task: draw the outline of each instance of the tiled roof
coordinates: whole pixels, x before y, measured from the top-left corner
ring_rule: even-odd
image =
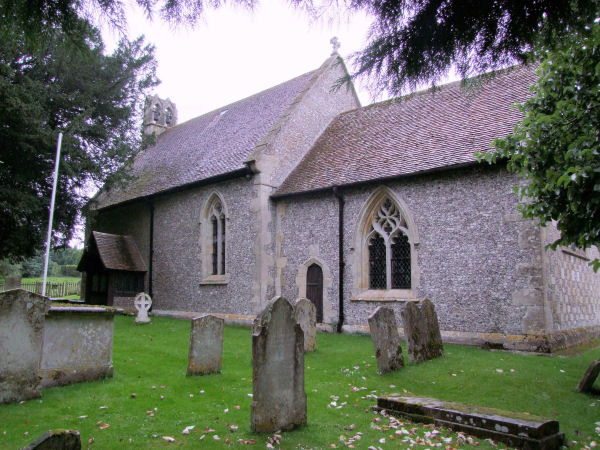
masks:
[[[93,231],[93,237],[96,243],[100,258],[105,268],[109,270],[116,270],[140,272],[146,272],[147,269],[135,242],[131,236],[127,236],[110,234]]]
[[[496,138],[503,137],[512,131],[516,123],[523,115],[510,104],[524,102],[530,95],[530,86],[537,80],[532,66],[521,66],[500,72],[486,82],[466,86],[457,82],[423,92],[357,109],[339,115],[319,138],[307,155],[277,190],[275,197],[358,183],[436,170],[447,167],[475,162],[474,152],[489,151],[491,142]]]
[[[136,156],[131,173],[135,177],[126,187],[113,189],[109,192],[102,191],[97,195],[95,207],[99,209],[130,200],[151,195],[203,180],[221,176],[245,168],[244,160],[269,132],[278,120],[308,85],[318,70],[300,76],[279,85],[166,130],[157,139],[157,143]]]

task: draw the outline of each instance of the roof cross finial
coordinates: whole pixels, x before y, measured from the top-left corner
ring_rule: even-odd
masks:
[[[339,39],[335,36],[331,38],[330,42],[333,48],[332,55],[337,55],[338,53],[338,49],[339,49],[341,45]]]

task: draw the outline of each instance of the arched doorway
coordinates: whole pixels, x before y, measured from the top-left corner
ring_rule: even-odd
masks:
[[[314,304],[316,309],[317,323],[321,323],[323,320],[323,272],[321,267],[317,264],[312,264],[307,268],[306,289],[306,297]]]

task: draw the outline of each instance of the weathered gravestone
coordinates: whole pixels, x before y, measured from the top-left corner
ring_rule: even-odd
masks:
[[[297,426],[306,424],[307,418],[306,394],[304,388],[304,363],[303,332],[295,319],[293,306],[284,297],[274,297],[254,322],[252,332],[253,398],[251,409],[251,427],[254,432],[274,432],[280,430],[290,430]]]
[[[377,364],[379,373],[382,374],[394,371],[404,366],[401,343],[393,310],[386,307],[378,307],[371,315],[368,319],[371,337],[374,345]]]
[[[427,299],[418,303],[408,302],[402,313],[403,325],[407,343],[407,350],[409,358],[413,363],[417,363],[443,356],[443,345],[436,312],[433,303]]]
[[[50,301],[45,297],[20,289],[0,293],[0,404],[36,398],[41,396],[41,379],[39,372],[42,353],[42,343],[45,320],[45,316],[50,307]]]
[[[301,298],[295,303],[294,308],[295,319],[301,327],[304,334],[304,351],[315,351],[316,347],[316,309],[314,304],[307,298]]]
[[[135,323],[141,324],[150,323],[151,321],[148,316],[148,312],[152,305],[152,301],[150,296],[143,292],[139,292],[136,296],[134,300],[134,306],[138,312],[135,321]]]
[[[590,393],[598,393],[599,391],[593,388],[594,383],[600,373],[600,359],[592,362],[581,379],[578,385],[576,390],[579,392]]]
[[[22,278],[19,274],[18,276],[6,276],[5,279],[5,290],[21,289],[22,285]]]
[[[81,441],[79,432],[76,430],[50,430],[45,433],[39,438],[27,446],[22,449],[24,450],[81,450]]]
[[[187,375],[202,375],[220,372],[222,367],[223,334],[224,328],[224,320],[218,317],[208,314],[192,319],[191,324],[190,342],[189,349]]]

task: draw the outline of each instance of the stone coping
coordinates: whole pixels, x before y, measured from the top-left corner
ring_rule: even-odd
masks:
[[[115,314],[121,312],[120,308],[116,308],[108,306],[94,305],[63,305],[54,303],[50,306],[49,313],[98,313]]]

